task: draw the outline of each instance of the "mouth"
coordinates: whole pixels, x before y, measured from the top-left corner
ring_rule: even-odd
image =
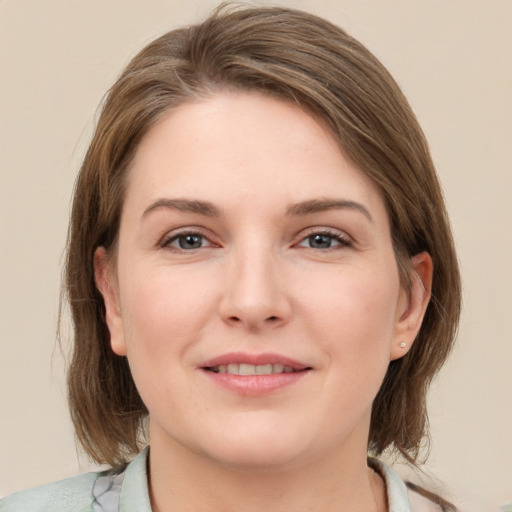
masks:
[[[201,369],[218,374],[240,375],[245,376],[283,374],[289,374],[312,369],[312,367],[299,361],[283,355],[271,353],[252,354],[241,352],[236,352],[232,353],[228,353],[215,357],[204,362],[200,365]]]
[[[205,370],[220,374],[239,375],[245,376],[262,375],[267,375],[289,373],[293,373],[302,370],[298,370],[290,366],[287,366],[283,364],[261,364],[257,365],[244,363],[232,363],[228,364],[222,364],[215,366],[205,368]]]
[[[233,353],[220,356],[205,362],[198,368],[214,382],[222,387],[238,394],[247,395],[264,395],[292,385],[302,380],[314,368],[290,358],[276,354],[257,354]]]

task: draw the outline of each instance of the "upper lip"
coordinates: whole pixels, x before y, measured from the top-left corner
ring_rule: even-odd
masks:
[[[256,365],[280,364],[284,366],[290,367],[297,371],[303,370],[311,368],[311,366],[286,356],[274,353],[266,353],[252,354],[241,352],[233,352],[220,355],[204,362],[200,364],[200,368],[209,368],[236,363]]]

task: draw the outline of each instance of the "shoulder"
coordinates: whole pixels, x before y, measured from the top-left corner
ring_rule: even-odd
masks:
[[[146,471],[147,463],[148,447],[131,461],[128,465],[101,472],[93,472],[55,482],[31,489],[15,493],[0,500],[0,512],[93,512],[99,510],[107,511],[136,512],[151,512]]]
[[[93,500],[92,489],[100,473],[87,473],[85,474],[44,485],[23,491],[17,492],[0,500],[0,512],[85,512],[91,510]]]
[[[443,512],[445,509],[434,500],[429,499],[429,495],[436,498],[434,494],[422,492],[422,490],[411,484],[406,485],[395,471],[389,466],[380,460],[369,458],[368,463],[374,470],[378,472],[385,482],[388,500],[389,512]]]
[[[411,482],[407,482],[408,493],[412,512],[456,512],[457,508],[452,504],[444,499],[439,495],[425,489]]]
[[[409,488],[408,491],[408,496],[410,504],[411,512],[443,512],[444,510],[441,505],[439,505],[429,499],[414,491]]]

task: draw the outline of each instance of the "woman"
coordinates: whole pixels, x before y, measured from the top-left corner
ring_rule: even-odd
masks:
[[[87,510],[152,512],[245,509],[249,510],[411,511],[405,486],[391,468],[374,458],[389,449],[415,464],[426,433],[425,395],[429,384],[451,351],[460,309],[460,282],[455,252],[440,188],[423,134],[407,102],[388,72],[360,43],[323,19],[288,8],[222,8],[202,24],[168,33],[147,46],[129,64],[108,95],[77,182],[71,220],[66,277],[75,330],[74,356],[69,372],[69,400],[78,439],[92,459],[113,466],[113,471],[89,474],[14,495],[1,502],[1,510]],[[411,494],[421,507],[449,507],[434,495],[431,500]]]

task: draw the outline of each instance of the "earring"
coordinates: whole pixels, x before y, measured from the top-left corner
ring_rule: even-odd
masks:
[[[404,342],[401,342],[400,345],[401,348],[404,348],[408,345]]]

